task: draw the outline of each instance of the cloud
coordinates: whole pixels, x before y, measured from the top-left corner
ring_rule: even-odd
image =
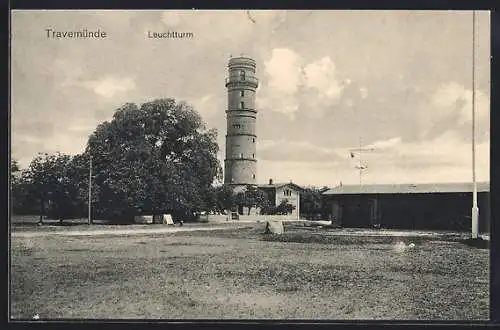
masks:
[[[360,154],[356,152],[356,157],[351,161],[350,166],[362,159],[363,163],[367,164],[371,174],[377,176],[389,172],[400,173],[392,178],[384,178],[390,182],[401,182],[426,181],[421,177],[413,177],[414,173],[443,173],[444,169],[449,172],[442,178],[436,178],[432,180],[445,181],[470,181],[470,174],[464,177],[463,173],[472,173],[471,152],[471,143],[466,141],[455,131],[447,131],[432,139],[420,141],[405,142],[399,137],[379,141],[363,146],[364,150],[374,148],[373,151],[367,151]],[[476,160],[478,177],[482,180],[489,180],[489,139],[476,145]],[[349,148],[337,149],[337,154],[347,156]]]
[[[275,48],[272,52],[271,58],[265,62],[265,71],[268,76],[268,87],[273,90],[280,93],[291,95],[295,94],[302,82],[302,59],[295,51],[285,48]]]
[[[422,130],[422,135],[441,130],[445,125],[449,129],[453,128],[460,129],[465,132],[470,129],[472,121],[472,91],[455,82],[450,82],[439,85],[431,96],[429,102],[423,105],[428,109],[421,109],[418,117]],[[490,110],[489,95],[478,89],[475,94],[475,108],[476,132],[481,138],[485,138],[486,134],[489,130],[489,116]]]
[[[220,133],[218,141],[224,151],[226,92],[223,84],[228,55],[246,54],[255,58],[261,84],[257,95],[259,140],[308,141],[310,147],[294,142],[280,147],[287,152],[268,156],[276,160],[261,159],[258,177],[300,180],[305,184],[321,184],[341,181],[357,183],[359,179],[347,152],[341,153],[338,160],[328,161],[332,148],[338,155],[340,148],[357,147],[360,135],[365,143],[378,146],[377,152],[363,154],[369,165],[364,182],[424,181],[433,180],[461,181],[470,179],[470,122],[471,118],[470,55],[470,23],[457,13],[420,13],[418,22],[406,13],[381,12],[375,14],[366,12],[292,11],[250,11],[250,19],[246,10],[232,11],[186,11],[92,12],[18,12],[13,16],[12,111],[13,152],[26,160],[41,150],[59,148],[74,153],[82,151],[82,144],[76,143],[71,150],[60,142],[86,140],[86,128],[110,118],[114,110],[125,102],[140,103],[160,97],[172,97],[192,103],[207,121],[209,127],[217,127]],[[489,14],[478,14],[478,29],[484,31],[477,39],[477,92],[478,171],[488,172],[488,157],[478,156],[488,150],[490,53],[489,30]],[[99,26],[114,37],[97,42],[73,43],[49,41],[41,31],[48,25],[61,30],[73,28],[77,26]],[[144,36],[147,29],[160,32],[168,31],[193,32],[196,38],[188,40],[150,40]],[[127,88],[126,77],[133,77]],[[257,154],[266,157],[266,149]],[[53,135],[66,130],[66,135]],[[375,69],[368,71],[364,63]]]
[[[257,158],[264,160],[278,161],[288,162],[286,161],[315,163],[318,162],[330,162],[337,161],[339,158],[335,151],[330,148],[318,146],[306,141],[292,141],[281,139],[283,140],[264,140],[258,141],[257,148]]]
[[[159,24],[149,23],[148,29],[159,31],[165,31],[166,28],[181,31],[192,32],[195,34],[196,42],[202,43],[208,47],[222,46],[226,51],[237,53],[253,50],[254,46],[249,46],[247,38],[257,33],[261,34],[259,42],[265,42],[265,38],[269,37],[274,30],[282,23],[286,15],[284,11],[270,10],[255,10],[249,11],[251,19],[246,10],[168,10],[161,13]]]
[[[362,151],[363,155],[366,153],[376,153],[380,154],[383,152],[394,152],[397,148],[401,146],[402,142],[401,137],[395,137],[385,140],[378,140],[372,143],[361,146]],[[339,148],[334,149],[335,154],[339,157],[344,159],[351,158],[351,152],[356,157],[360,152],[360,145],[356,146]]]
[[[364,152],[361,156],[362,162],[367,164],[368,168],[363,174],[363,182],[381,183],[402,182],[428,182],[433,180],[442,181],[467,181],[468,176],[463,176],[470,172],[470,144],[462,139],[456,131],[449,131],[434,138],[418,141],[406,141],[400,136],[395,136],[384,139],[379,139],[363,144],[362,148],[367,149],[374,148],[373,152]],[[350,155],[350,149],[359,149],[359,144],[345,145],[345,140],[340,139],[330,144],[321,139],[311,140],[305,135],[303,141],[280,139],[282,140],[259,140],[257,156],[265,178],[269,176],[286,180],[291,177],[294,181],[317,185],[330,184],[336,184],[340,181],[355,184],[359,182],[359,171],[353,167],[359,163],[359,157],[352,159]],[[485,151],[478,152],[478,173],[483,173],[477,177],[483,178],[488,177],[488,144],[482,144],[477,148]],[[304,123],[293,127],[292,131],[304,129]],[[441,173],[441,177],[434,175],[434,173]],[[324,136],[318,132],[316,136]]]
[[[91,128],[87,133],[82,134],[82,131],[57,132],[50,137],[45,144],[45,150],[52,152],[59,152],[67,154],[75,154],[83,151],[88,140],[88,137],[91,132]],[[75,147],[78,150],[75,153]]]
[[[203,118],[206,123],[211,127],[218,127],[220,128],[225,127],[225,116],[224,109],[226,108],[225,99],[223,95],[211,94],[207,94],[197,98],[187,99],[188,103],[192,104],[195,109]]]
[[[386,140],[380,140],[376,141],[371,144],[366,147],[368,148],[373,148],[377,150],[392,148],[401,144],[401,137],[396,137]]]
[[[68,131],[60,130],[54,130],[52,134],[45,136],[42,141],[37,133],[27,134],[12,135],[12,156],[19,161],[20,165],[24,168],[26,168],[37,153],[42,152],[52,153],[59,152],[72,155],[83,151],[87,142],[90,133],[92,128],[85,129],[79,126],[74,127],[70,123]]]
[[[192,103],[196,110],[202,113],[204,112],[203,109],[205,109],[207,105],[211,104],[208,102],[211,101],[213,99],[213,95],[211,94],[207,94],[209,95],[205,95],[200,98],[194,100]]]
[[[85,81],[81,85],[91,90],[95,93],[101,96],[108,98],[112,97],[118,94],[127,92],[135,88],[135,81],[131,78],[124,78],[107,77],[91,81]]]
[[[351,84],[351,79],[340,79],[337,74],[336,67],[330,56],[324,56],[312,62],[307,62],[305,58],[290,48],[274,48],[268,60],[264,62],[264,75],[257,99],[257,107],[283,113],[294,119],[297,112],[302,111],[308,116],[314,118],[320,118],[333,105],[339,102],[347,86]],[[367,88],[358,89],[358,94],[362,93],[363,97],[367,97]],[[346,103],[353,102],[346,99]]]
[[[304,70],[305,76],[305,86],[307,87],[316,89],[321,96],[332,98],[339,98],[344,87],[336,77],[335,66],[330,57],[326,56],[321,59],[305,66]]]
[[[361,87],[360,90],[361,95],[362,99],[366,99],[368,95],[368,92],[366,87]]]
[[[80,65],[74,61],[58,58],[54,60],[52,65],[54,69],[54,73],[53,74],[55,82],[56,87],[68,87],[73,86],[83,79],[85,72],[84,68]]]
[[[425,165],[434,166],[442,164],[452,167],[463,168],[467,168],[471,170],[472,166],[472,148],[470,142],[464,140],[460,135],[453,131],[447,131],[432,140],[405,144],[401,144],[397,149],[398,155],[407,161],[405,163],[410,166],[413,162]],[[477,152],[476,157],[477,163],[480,167],[482,173],[489,170],[489,141],[485,141],[477,145]]]
[[[108,75],[103,77],[90,79],[85,75],[88,74],[81,63],[74,59],[72,61],[67,59],[56,58],[53,63],[54,71],[53,75],[54,83],[54,88],[65,89],[73,87],[83,87],[101,96],[108,98],[115,96],[117,94],[130,91],[136,87],[134,79],[130,77]]]
[[[451,83],[444,84],[439,87],[434,94],[432,98],[432,101],[435,106],[440,109],[446,114],[449,113],[449,106],[453,104],[458,100],[464,96],[466,91],[464,87],[454,82],[449,82]]]

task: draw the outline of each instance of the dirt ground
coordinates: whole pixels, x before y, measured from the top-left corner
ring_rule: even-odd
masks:
[[[164,233],[152,235],[80,236],[43,235],[36,237],[11,237],[11,318],[30,319],[37,313],[41,319],[67,318],[206,319],[292,319],[479,320],[489,318],[489,251],[473,248],[452,239],[397,237],[347,237],[325,240],[306,239],[307,243],[299,243],[295,232],[293,242],[286,241],[289,234],[276,238],[263,237],[261,227],[218,231]],[[313,234],[302,232],[303,237]]]

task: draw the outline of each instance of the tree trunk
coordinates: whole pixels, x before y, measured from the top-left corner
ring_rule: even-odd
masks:
[[[43,199],[41,199],[40,209],[41,213],[39,219],[39,224],[43,224],[43,217],[45,212],[44,203]]]

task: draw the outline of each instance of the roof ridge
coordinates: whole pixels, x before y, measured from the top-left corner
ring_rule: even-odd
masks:
[[[429,185],[441,185],[452,184],[459,185],[472,184],[472,182],[469,182],[463,181],[461,182],[439,182],[431,183],[433,182],[415,183],[374,183],[362,184],[362,186],[372,186],[383,185],[388,186],[386,185],[399,186],[408,186]],[[352,183],[354,184],[345,184],[334,186],[336,187],[355,186],[359,186],[359,184],[358,184]],[[490,184],[490,181],[478,181],[475,183],[480,184]]]
[[[428,182],[426,183],[402,183],[398,184],[394,183],[382,184],[372,184],[358,185],[354,184],[348,185],[340,185],[323,192],[323,194],[365,194],[402,193],[436,193],[443,192],[441,193],[454,192],[470,192],[472,187],[472,182],[450,182],[432,183]],[[490,183],[489,181],[482,181],[477,182],[477,186],[480,191],[489,191]]]

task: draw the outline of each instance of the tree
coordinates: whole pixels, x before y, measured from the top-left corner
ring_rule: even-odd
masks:
[[[240,210],[246,207],[248,216],[251,212],[251,208],[262,208],[268,205],[268,198],[266,193],[260,189],[252,185],[247,185],[243,191],[237,193],[234,197],[233,204],[232,206],[237,206]]]
[[[265,203],[261,210],[261,214],[266,215],[284,215],[292,213],[292,211],[296,208],[294,205],[290,204],[288,200],[284,198],[278,206]]]
[[[10,204],[11,210],[16,211],[22,209],[22,203],[24,198],[24,194],[22,182],[23,174],[19,165],[18,161],[14,159],[11,159],[10,168]]]
[[[257,208],[261,208],[266,205],[267,199],[267,195],[260,189],[254,186],[247,186],[247,188],[244,193],[243,203],[243,207],[244,206],[248,208],[248,214],[250,214],[250,212],[253,207]]]
[[[10,170],[11,175],[11,179],[14,179],[19,172],[21,172],[21,169],[19,164],[17,160],[15,159],[11,159]]]
[[[71,171],[72,156],[57,153],[50,155],[47,153],[40,154],[32,160],[27,170],[23,174],[22,182],[27,203],[36,203],[38,206],[38,211],[40,215],[40,222],[42,222],[42,217],[48,215],[61,220],[74,216],[78,211],[78,207],[80,203],[77,185]]]
[[[261,215],[272,215],[276,214],[276,206],[271,203],[267,198],[261,207],[260,212]]]
[[[236,199],[233,190],[230,186],[224,185],[220,185],[211,187],[210,191],[207,195],[206,200],[206,209],[220,213],[224,213],[224,211],[228,211],[232,209],[235,205],[235,201]]]
[[[89,139],[85,153],[86,157],[92,156],[96,183],[99,187],[98,207],[104,214],[117,218],[129,218],[135,214],[183,213],[197,211],[206,208],[207,200],[205,196],[211,193],[213,181],[221,177],[222,170],[217,157],[218,147],[216,130],[207,130],[199,114],[190,106],[183,102],[177,103],[172,99],[161,99],[142,104],[139,108],[136,104],[127,103],[116,111],[112,120],[99,125]]]
[[[275,214],[284,215],[292,213],[292,211],[296,208],[294,205],[290,204],[288,200],[287,199],[283,199],[280,204],[276,207]]]
[[[322,197],[321,192],[324,191],[324,188],[320,189],[312,188],[305,188],[300,195],[300,210],[302,214],[304,214],[306,218],[310,219],[314,218],[314,215],[322,212],[323,203],[322,202]]]
[[[20,174],[22,174],[21,169],[17,160],[13,159],[11,159],[10,168],[10,185],[11,193],[13,192],[16,187],[19,183],[20,179]]]

